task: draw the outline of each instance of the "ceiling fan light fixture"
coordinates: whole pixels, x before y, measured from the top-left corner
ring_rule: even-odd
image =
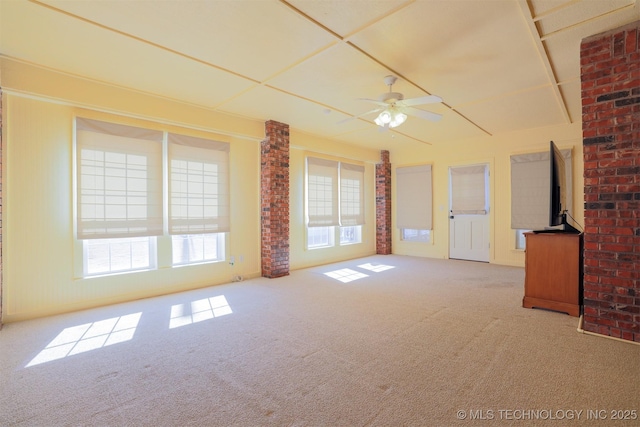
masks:
[[[374,120],[377,125],[382,126],[389,124],[392,122],[393,118],[392,112],[387,109],[387,110],[382,111],[375,120]]]
[[[392,107],[382,111],[374,121],[378,126],[387,126],[391,128],[395,128],[405,122],[408,116]]]
[[[389,92],[380,95],[377,100],[368,98],[361,98],[359,99],[374,103],[382,107],[351,118],[357,118],[377,112],[380,112],[374,120],[375,124],[385,129],[394,128],[403,124],[408,118],[404,111],[414,116],[431,121],[438,121],[443,115],[423,110],[414,108],[416,105],[430,104],[443,102],[442,98],[436,95],[429,95],[406,99],[402,93],[392,91],[392,86],[398,78],[392,75],[387,75],[384,80],[386,85],[389,86]]]
[[[406,121],[407,117],[407,115],[401,112],[396,112],[393,116],[393,117],[392,121],[388,125],[393,128],[398,126],[402,124]]]

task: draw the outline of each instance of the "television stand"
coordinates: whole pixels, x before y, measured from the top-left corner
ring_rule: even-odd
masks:
[[[567,232],[530,232],[525,234],[526,243],[525,260],[525,277],[523,307],[528,308],[540,308],[567,313],[572,316],[579,316],[582,303],[582,234]]]

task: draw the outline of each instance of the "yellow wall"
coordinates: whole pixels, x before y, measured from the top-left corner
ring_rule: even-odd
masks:
[[[4,89],[3,170],[3,321],[8,322],[227,282],[237,275],[253,277],[260,275],[260,142],[264,137],[264,123],[218,113],[195,106],[68,76],[0,57],[0,86]],[[226,255],[237,257],[234,265],[224,262],[84,279],[78,273],[79,245],[73,236],[73,119],[76,115],[228,141],[231,145],[231,230],[227,239]],[[345,145],[304,134],[292,129],[290,161],[290,264],[291,270],[375,254],[375,165],[380,159],[379,151]],[[549,140],[554,140],[562,148],[573,148],[574,192],[574,217],[583,224],[583,194],[581,130],[580,123],[462,141],[424,145],[389,147],[394,174],[396,167],[427,163],[433,165],[434,225],[431,244],[402,242],[393,223],[393,253],[442,258],[448,258],[448,167],[456,165],[489,163],[491,200],[490,223],[491,263],[524,266],[523,252],[515,250],[515,234],[510,228],[510,155],[547,150]],[[362,244],[325,249],[306,250],[304,203],[305,158],[310,154],[365,165],[365,213]]]
[[[572,149],[573,183],[573,208],[569,211],[579,224],[584,225],[583,166],[582,136],[581,123],[575,123],[466,140],[456,141],[393,151],[391,155],[392,168],[394,172],[397,167],[422,163],[433,165],[433,222],[432,243],[401,242],[394,221],[393,246],[394,253],[406,255],[417,255],[438,258],[448,258],[449,250],[449,167],[454,166],[478,164],[488,164],[490,169],[490,262],[505,265],[524,266],[524,251],[515,249],[515,233],[510,227],[511,204],[510,165],[510,156],[516,154],[549,151],[549,141],[553,140],[561,149]]]
[[[4,108],[3,149],[3,276],[3,321],[9,322],[228,282],[235,276],[256,277],[260,275],[260,142],[264,137],[264,123],[223,115],[197,107],[80,79],[0,58]],[[231,229],[226,238],[226,261],[174,268],[167,266],[155,270],[82,279],[82,246],[73,236],[73,119],[80,116],[226,141],[230,143]],[[291,131],[291,237],[290,244],[292,269],[369,255],[375,252],[374,163],[380,155],[377,151],[350,147]],[[326,250],[307,251],[305,245],[303,200],[304,194],[304,159],[307,154],[326,156],[329,152],[333,157],[365,165],[367,212],[363,243]],[[158,237],[158,246],[167,245],[169,237]],[[228,262],[231,256],[236,257],[234,266]]]
[[[255,237],[259,232],[259,207],[257,193],[259,182],[259,143],[217,134],[152,123],[6,93],[6,170],[4,192],[5,209],[4,216],[4,286],[5,320],[19,319],[139,298],[230,281],[234,275],[258,275],[260,270],[259,243]],[[156,270],[82,279],[81,274],[82,248],[73,237],[73,186],[72,182],[73,120],[76,115],[173,131],[231,142],[231,200],[232,222],[226,245],[228,255],[243,256],[243,262],[234,265],[224,262],[175,268],[161,267]]]

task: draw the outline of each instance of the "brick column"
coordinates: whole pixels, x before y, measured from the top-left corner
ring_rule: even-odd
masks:
[[[587,38],[581,43],[581,71],[585,198],[584,271],[584,330],[640,343],[640,43],[640,21],[616,30]]]
[[[273,121],[266,121],[265,126],[266,137],[261,143],[261,260],[263,277],[274,278],[289,275],[289,125]]]
[[[392,253],[392,234],[391,211],[391,164],[389,158],[389,151],[382,149],[381,154],[382,163],[376,164],[376,253],[379,254],[387,255]]]
[[[3,128],[2,113],[2,90],[0,87],[0,330],[2,327],[2,306],[3,282],[2,278],[3,274],[2,247],[2,206],[4,203],[2,193],[2,172],[3,168],[2,143],[2,132]]]

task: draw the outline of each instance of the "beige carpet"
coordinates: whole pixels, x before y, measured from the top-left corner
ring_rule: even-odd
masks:
[[[640,346],[578,333],[578,319],[564,314],[522,308],[524,269],[469,262],[394,256],[377,256],[292,272],[280,279],[257,279],[65,315],[6,325],[0,333],[0,426],[438,426],[537,425],[546,426],[639,426],[640,419]],[[636,420],[611,420],[616,416],[632,418]]]

